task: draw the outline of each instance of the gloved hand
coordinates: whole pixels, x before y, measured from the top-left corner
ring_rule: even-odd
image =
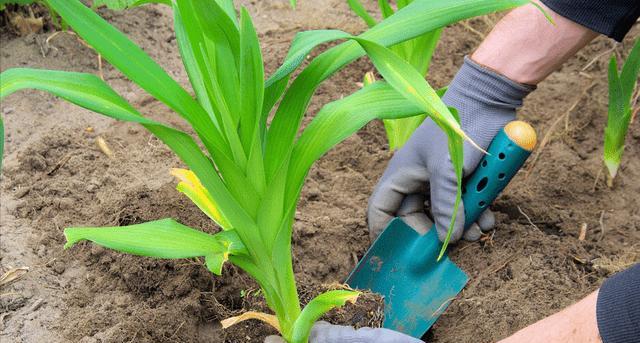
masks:
[[[422,343],[423,341],[392,330],[381,328],[368,328],[354,329],[354,327],[333,325],[327,322],[319,321],[313,327],[309,339],[309,343]],[[270,336],[265,339],[264,343],[286,343],[280,336]]]
[[[444,242],[453,212],[456,195],[456,175],[449,156],[447,138],[443,131],[428,117],[414,133],[405,145],[395,153],[369,200],[367,217],[372,241],[381,233],[391,219],[398,216],[417,231],[424,234],[433,224],[425,212],[425,201],[430,193],[430,210],[435,222],[439,239]],[[473,141],[486,150],[494,137],[507,123],[515,119],[515,111],[522,103],[527,94],[534,90],[535,86],[520,84],[479,65],[465,56],[464,64],[455,76],[443,98],[446,105],[457,109],[461,119],[461,127]],[[486,210],[467,232],[463,232],[464,224],[464,205],[460,204],[451,238],[452,243],[463,237],[469,240],[476,240],[480,238],[481,233],[490,230],[495,224],[494,216],[490,211]],[[483,157],[483,153],[464,141],[464,176],[470,175]]]

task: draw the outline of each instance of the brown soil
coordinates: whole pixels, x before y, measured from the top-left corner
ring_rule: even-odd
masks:
[[[198,260],[162,261],[124,255],[86,244],[64,251],[63,227],[122,225],[169,217],[206,231],[216,230],[210,221],[176,190],[168,169],[181,165],[167,148],[138,126],[113,121],[80,109],[41,92],[27,91],[7,98],[1,105],[7,134],[1,189],[0,272],[19,266],[31,267],[27,275],[0,291],[0,340],[10,342],[259,342],[272,330],[253,321],[224,332],[215,322],[236,312],[263,307],[255,283],[232,266],[226,266],[222,277],[213,277]],[[451,251],[452,258],[470,275],[471,281],[426,337],[431,342],[493,342],[576,301],[598,287],[603,279],[640,258],[640,197],[640,126],[632,124],[622,167],[614,189],[606,188],[601,166],[602,138],[607,103],[606,62],[612,43],[601,37],[539,86],[519,115],[534,124],[541,136],[551,137],[534,164],[530,162],[494,205],[499,221],[496,231],[481,243],[461,243]],[[390,157],[381,123],[372,123],[323,157],[311,171],[297,213],[293,240],[296,276],[305,299],[329,284],[342,281],[369,245],[365,216],[367,198]],[[364,28],[341,0],[302,1],[297,11],[290,11],[287,1],[245,1],[260,32],[268,71],[273,71],[285,54],[292,36],[300,29],[338,28],[357,33]],[[19,37],[5,28],[0,32],[1,56],[0,71],[17,65],[98,73],[97,55],[70,34],[60,33],[46,43],[51,32]],[[120,13],[100,11],[105,17],[129,35],[183,83],[188,83],[175,46],[170,10],[160,6],[149,6]],[[431,81],[440,87],[448,82],[465,56],[477,45],[481,37],[461,24],[446,29],[432,68]],[[106,64],[104,78],[145,114],[185,127],[173,114]],[[359,61],[323,85],[316,95],[309,111],[311,115],[327,102],[355,91],[362,74],[371,68],[367,61]],[[328,320],[341,324],[374,325],[380,318],[377,298],[368,296],[356,307],[334,312]],[[495,16],[466,22],[481,33],[487,31]],[[624,44],[614,50],[625,56],[640,31],[636,26]],[[102,136],[115,153],[111,159],[102,153],[94,141]],[[578,240],[580,228],[586,225],[586,240]]]

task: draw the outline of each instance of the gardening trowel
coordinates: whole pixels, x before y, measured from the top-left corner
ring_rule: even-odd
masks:
[[[353,288],[370,290],[384,296],[385,308],[384,327],[398,331],[419,338],[430,328],[439,316],[464,287],[468,280],[468,276],[446,256],[437,261],[441,245],[434,226],[425,234],[421,235],[406,224],[401,219],[395,218],[376,240],[345,282]],[[472,175],[466,180],[462,198],[464,203],[466,230],[493,201],[522,166],[536,144],[536,135],[534,129],[527,123],[520,121],[513,121],[505,126],[496,136],[489,147],[488,151]]]

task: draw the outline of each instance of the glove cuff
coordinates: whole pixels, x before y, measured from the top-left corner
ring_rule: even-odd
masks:
[[[524,98],[537,87],[533,85],[521,84],[477,63],[466,55],[462,66],[452,82],[452,86],[464,91],[469,96],[484,103],[507,108],[514,109],[522,106]]]

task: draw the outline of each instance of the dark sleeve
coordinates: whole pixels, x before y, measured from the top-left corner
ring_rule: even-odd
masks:
[[[631,28],[640,15],[640,0],[541,0],[544,4],[558,14],[572,21],[582,25],[594,31],[610,37],[620,42]]]
[[[640,342],[640,262],[630,268],[617,274],[605,281],[599,291],[596,308],[597,320],[598,327],[603,343],[636,343]]]

